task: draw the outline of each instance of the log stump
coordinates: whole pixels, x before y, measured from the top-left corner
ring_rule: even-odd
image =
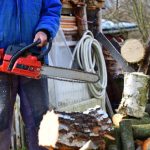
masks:
[[[145,108],[148,100],[149,86],[149,76],[142,73],[134,72],[132,73],[125,73],[124,82],[124,84],[123,97],[119,106],[117,112],[126,116],[127,115],[135,117],[140,118],[144,116]]]

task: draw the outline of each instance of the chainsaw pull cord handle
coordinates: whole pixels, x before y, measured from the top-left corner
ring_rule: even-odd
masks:
[[[8,68],[9,71],[11,71],[14,65],[14,64],[19,57],[27,50],[35,46],[36,46],[41,43],[41,41],[39,38],[38,40],[29,45],[26,46],[13,55],[10,61]]]

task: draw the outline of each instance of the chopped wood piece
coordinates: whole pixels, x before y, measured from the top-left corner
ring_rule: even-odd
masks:
[[[130,39],[128,40],[127,40],[121,48],[121,54],[122,56],[127,62],[132,63],[136,63],[140,61],[144,58],[145,53],[145,49],[141,42],[139,40],[135,39]]]

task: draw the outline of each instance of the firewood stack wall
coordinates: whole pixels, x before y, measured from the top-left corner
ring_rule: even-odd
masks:
[[[62,11],[61,24],[62,31],[63,30],[67,40],[70,41],[78,41],[82,35],[85,30],[90,29],[91,31],[95,30],[96,27],[98,30],[99,22],[97,14],[93,19],[93,13],[95,14],[103,7],[104,1],[105,0],[62,0],[63,7]],[[95,20],[97,21],[96,26],[95,25]]]

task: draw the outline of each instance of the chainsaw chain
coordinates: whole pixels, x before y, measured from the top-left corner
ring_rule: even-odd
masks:
[[[93,84],[96,83],[100,81],[100,77],[97,81],[87,81],[81,80],[75,79],[77,80],[71,79],[69,79],[57,77],[53,77],[46,75],[42,74],[42,78],[47,78],[56,80],[70,82],[83,83],[87,83],[91,84],[89,83]],[[66,70],[71,70],[69,68],[55,67],[63,70],[65,69]],[[80,70],[75,70],[75,71],[80,73],[82,71]],[[43,66],[46,67],[51,67],[56,68],[53,66]],[[87,72],[89,74],[94,74],[92,73],[91,73]],[[85,72],[86,74],[86,71],[84,71]]]
[[[45,75],[42,75],[42,78],[46,78],[60,81],[63,81],[75,83],[83,83],[94,84],[98,82],[96,81],[97,82],[92,81],[94,82],[90,81],[92,82],[88,81],[83,81],[79,80],[67,79],[55,77],[49,77]]]

